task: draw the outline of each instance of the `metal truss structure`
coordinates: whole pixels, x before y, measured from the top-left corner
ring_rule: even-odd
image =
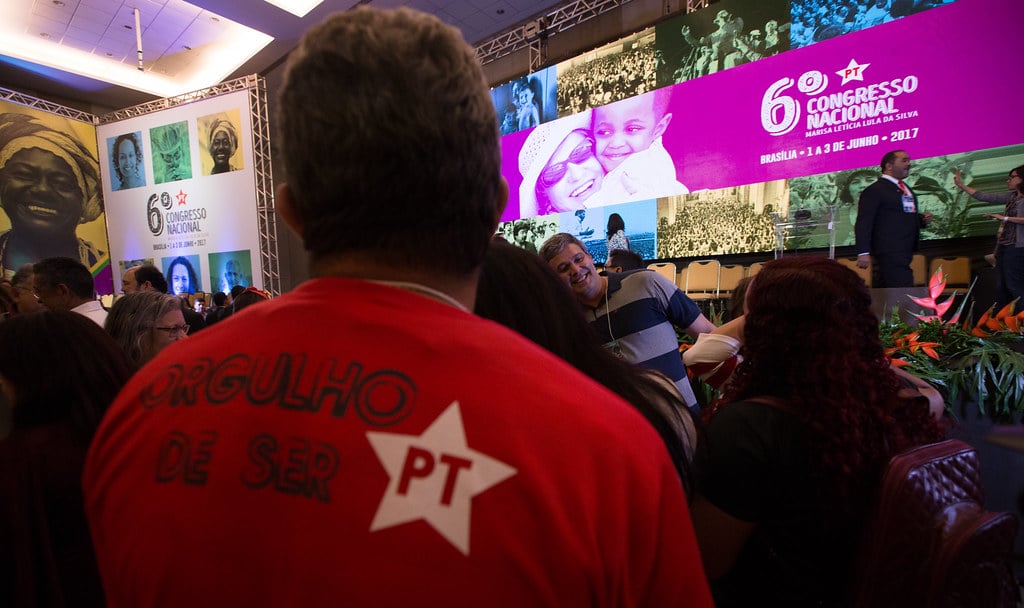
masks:
[[[548,36],[560,33],[630,2],[632,0],[575,0],[544,14],[537,19],[529,21],[513,29],[500,34],[476,47],[477,55],[481,63],[485,64],[525,48],[530,48],[530,70],[539,69],[546,60],[546,44]]]
[[[269,115],[265,80],[257,75],[250,75],[199,90],[168,98],[160,99],[103,115],[97,119],[97,124],[105,124],[140,116],[215,96],[245,90],[249,93],[251,125],[260,247],[261,262],[264,289],[276,296],[280,294],[279,256],[272,173]]]
[[[36,109],[71,119],[92,124],[97,124],[97,117],[90,113],[71,108],[52,102],[44,100],[22,93],[0,87],[0,100],[11,102],[31,108]]]
[[[264,289],[275,296],[280,295],[281,284],[279,268],[278,242],[273,180],[272,175],[270,129],[266,87],[264,78],[258,78],[253,86],[249,88],[249,95],[251,111],[251,127],[253,143],[257,206]]]
[[[476,47],[476,54],[482,65],[526,48],[529,49],[530,71],[540,70],[547,61],[547,41],[550,36],[561,33],[598,16],[620,7],[632,0],[576,0],[548,12],[542,16],[499,34]],[[685,12],[690,13],[708,6],[716,0],[685,0]],[[671,1],[665,0],[664,11],[667,16],[671,10]]]
[[[157,111],[171,108],[218,95],[252,88],[256,86],[259,79],[255,74],[220,83],[209,87],[172,97],[159,99],[109,113],[99,117],[99,124],[105,124],[148,114]]]

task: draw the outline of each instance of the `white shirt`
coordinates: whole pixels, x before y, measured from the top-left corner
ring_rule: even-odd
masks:
[[[98,301],[90,300],[71,309],[71,311],[82,315],[94,321],[103,329],[108,313]]]

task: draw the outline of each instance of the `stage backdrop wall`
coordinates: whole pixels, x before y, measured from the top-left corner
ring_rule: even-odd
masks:
[[[250,95],[244,90],[212,97],[97,127],[107,213],[115,287],[120,290],[123,270],[146,260],[164,271],[172,288],[186,293],[228,291],[234,285],[263,287],[253,151]]]
[[[983,215],[996,210],[961,194],[952,183],[953,170],[963,169],[966,182],[983,189],[1004,189],[1006,172],[1024,162],[1024,129],[1018,126],[1012,86],[1002,72],[1016,53],[1016,0],[960,0],[914,14],[902,13],[897,2],[880,12],[853,0],[841,3],[847,10],[842,19],[823,16],[815,0],[724,0],[700,11],[675,17],[647,30],[557,66],[558,119],[503,136],[503,173],[512,191],[503,222],[588,209],[588,220],[616,212],[626,218],[623,204],[658,199],[657,205],[645,205],[638,237],[656,222],[656,257],[687,257],[773,250],[772,213],[786,214],[798,208],[819,212],[828,205],[836,208],[837,245],[851,245],[859,191],[879,176],[878,161],[887,150],[906,149],[914,161],[909,184],[918,194],[922,209],[935,213],[935,220],[922,236],[929,240],[994,234],[996,226]],[[786,240],[786,248],[824,247],[828,237],[821,233],[793,231]],[[559,220],[560,228],[574,228],[595,247],[605,234]],[[535,236],[554,223],[530,221]],[[513,226],[501,228],[507,234],[517,234]]]

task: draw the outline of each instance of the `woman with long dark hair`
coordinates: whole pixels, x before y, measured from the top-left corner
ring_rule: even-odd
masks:
[[[8,437],[0,441],[0,605],[15,607],[44,606],[103,606],[104,598],[84,511],[81,478],[87,448],[107,408],[133,371],[115,342],[91,320],[79,314],[65,311],[43,311],[14,317],[0,324],[0,408],[11,427]]]
[[[629,239],[626,235],[624,221],[620,214],[616,213],[611,213],[608,218],[606,233],[606,243],[608,252],[615,250],[630,250],[630,244]]]
[[[691,486],[691,461],[696,441],[696,428],[692,415],[672,382],[657,372],[642,369],[618,358],[605,348],[580,312],[578,303],[562,281],[540,257],[500,240],[493,240],[486,255],[477,292],[475,313],[511,328],[571,364],[633,405],[656,429],[666,446],[687,493]]]
[[[925,400],[904,398],[900,393],[903,386],[884,355],[868,288],[854,272],[827,258],[795,257],[769,261],[753,279],[747,291],[743,357],[716,412],[711,417],[696,461],[701,473],[692,512],[704,563],[718,606],[778,605],[795,606],[845,606],[858,538],[879,484],[882,470],[891,457],[914,446],[940,440],[944,433],[930,414]]]

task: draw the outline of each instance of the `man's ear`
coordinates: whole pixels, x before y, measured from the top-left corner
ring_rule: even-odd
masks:
[[[652,139],[655,139],[663,134],[669,125],[673,117],[672,113],[668,112],[663,117],[655,126],[653,133]]]
[[[54,286],[54,292],[57,294],[60,301],[67,302],[70,298],[71,292],[67,285],[59,283]]]
[[[295,201],[288,184],[285,182],[277,186],[275,194],[275,205],[278,212],[284,221],[294,233],[300,236],[302,235],[302,223],[296,210]]]
[[[509,195],[509,189],[508,184],[503,176],[500,181],[500,185],[495,202],[495,214],[491,231],[492,234],[496,232],[505,208],[507,206]]]

